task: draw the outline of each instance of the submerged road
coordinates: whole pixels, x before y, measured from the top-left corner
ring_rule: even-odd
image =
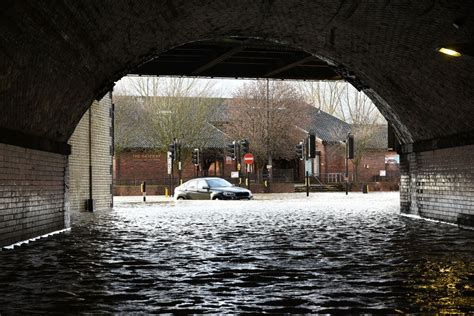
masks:
[[[75,215],[70,232],[43,239],[14,249],[0,252],[0,314],[67,313],[118,313],[123,312],[220,313],[266,312],[270,313],[353,312],[393,313],[412,312],[469,312],[474,310],[474,231],[459,230],[456,226],[406,217],[399,214],[398,193],[344,194],[312,194],[309,198],[295,194],[258,196],[255,201],[186,201],[150,203],[118,202],[113,210]]]

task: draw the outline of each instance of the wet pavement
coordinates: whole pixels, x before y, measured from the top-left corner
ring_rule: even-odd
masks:
[[[398,193],[373,193],[368,195],[356,194],[312,194],[310,198],[295,194],[258,196],[255,201],[184,201],[147,203],[118,201],[114,210],[75,215],[71,232],[43,239],[14,249],[0,252],[0,315],[48,313],[201,313],[259,313],[364,312],[375,313],[436,312],[457,313],[474,311],[474,232],[459,229],[455,226],[400,216]]]

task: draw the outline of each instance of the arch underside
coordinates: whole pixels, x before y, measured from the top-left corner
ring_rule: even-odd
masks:
[[[474,115],[474,57],[451,58],[440,55],[435,49],[444,43],[472,41],[474,26],[472,15],[474,3],[466,1],[288,1],[144,1],[57,1],[7,1],[0,4],[0,86],[1,106],[0,128],[36,136],[59,142],[66,142],[92,101],[113,87],[115,81],[161,53],[190,42],[236,36],[261,39],[284,44],[314,54],[345,74],[346,78],[364,89],[395,129],[403,144],[472,132]],[[462,26],[453,27],[454,21],[463,21]]]

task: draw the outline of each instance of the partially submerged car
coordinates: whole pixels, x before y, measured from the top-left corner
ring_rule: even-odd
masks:
[[[249,200],[254,198],[250,190],[235,186],[224,179],[216,177],[207,177],[205,178],[198,178],[190,180],[175,188],[174,195],[176,199],[181,200],[187,199],[194,200]]]

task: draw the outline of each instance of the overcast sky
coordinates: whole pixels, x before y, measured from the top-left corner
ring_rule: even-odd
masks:
[[[213,84],[214,92],[217,96],[221,97],[228,98],[232,97],[232,93],[246,82],[255,81],[256,79],[251,80],[243,79],[198,79],[204,86],[207,82],[211,82]],[[114,90],[120,92],[125,92],[128,94],[133,94],[130,90],[131,80],[137,78],[137,76],[126,76],[116,83]],[[160,77],[160,81],[162,79],[166,80],[166,77]]]

